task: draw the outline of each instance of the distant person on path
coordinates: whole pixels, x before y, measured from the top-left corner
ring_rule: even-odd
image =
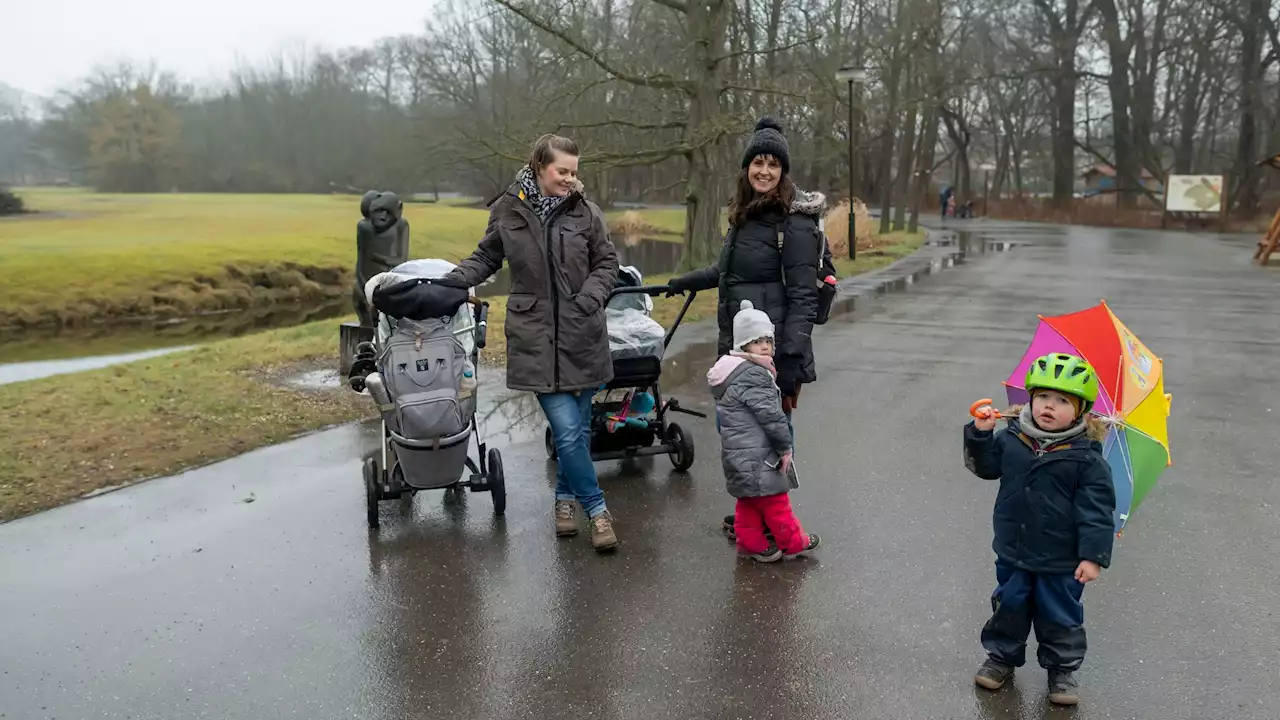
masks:
[[[1092,367],[1079,357],[1055,353],[1036,359],[1028,370],[1024,385],[1032,399],[1002,431],[993,433],[997,419],[989,405],[974,411],[978,418],[964,428],[965,466],[980,478],[1000,481],[993,517],[997,586],[992,596],[993,614],[981,632],[981,641],[989,656],[975,676],[976,685],[997,691],[1025,661],[1026,640],[1033,625],[1037,634],[1039,663],[1048,673],[1049,702],[1061,705],[1078,704],[1078,685],[1073,673],[1082,665],[1086,649],[1082,594],[1086,583],[1093,582],[1110,563],[1114,537],[1115,492],[1109,466],[1102,455],[1100,423],[1087,415],[1098,395],[1098,380]]]
[[[571,139],[547,134],[536,141],[528,164],[520,170],[515,181],[491,206],[488,227],[478,249],[443,281],[463,287],[478,286],[507,263],[511,269],[505,328],[507,343],[507,384],[510,389],[534,392],[550,425],[559,458],[552,519],[557,537],[576,535],[580,529],[578,506],[587,515],[592,546],[601,551],[613,549],[618,542],[590,453],[591,398],[614,377],[606,327],[605,304],[618,276],[618,259],[601,210],[584,196],[578,177],[579,149]]]
[[[817,281],[827,247],[819,224],[827,208],[825,195],[799,190],[791,179],[789,147],[779,122],[769,117],[760,118],[743,154],[735,194],[730,206],[729,229],[717,264],[669,280],[672,293],[718,289],[718,356],[728,355],[733,348],[733,319],[744,299],[768,316],[775,325],[775,357],[777,385],[781,391],[783,408],[789,422],[803,385],[817,381],[811,336],[819,301]],[[732,538],[734,515],[724,517],[724,529]]]
[[[708,380],[716,401],[716,411],[721,439],[722,464],[728,492],[737,499],[735,515],[736,543],[739,552],[759,562],[773,562],[786,557],[797,557],[818,547],[819,536],[804,532],[792,509],[788,492],[798,486],[793,460],[793,438],[791,428],[782,407],[782,396],[775,383],[774,348],[775,327],[770,317],[745,299],[733,320],[733,346],[731,352],[718,360],[708,373]],[[768,530],[777,544],[766,537]]]
[[[954,188],[950,186],[946,186],[943,190],[940,196],[941,218],[945,220],[948,214],[954,194]]]

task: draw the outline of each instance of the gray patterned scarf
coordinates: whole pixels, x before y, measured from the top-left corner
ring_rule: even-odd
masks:
[[[540,189],[535,175],[529,165],[525,165],[517,174],[517,180],[525,194],[527,201],[541,220],[545,222],[554,209],[565,200],[566,196],[544,196]]]

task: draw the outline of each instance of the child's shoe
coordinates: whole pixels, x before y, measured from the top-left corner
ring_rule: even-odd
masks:
[[[1077,705],[1079,701],[1078,692],[1078,684],[1071,671],[1056,671],[1050,670],[1048,674],[1048,698],[1051,703],[1056,705],[1071,706]]]
[[[722,529],[728,539],[736,541],[735,522],[735,515],[731,514],[724,517]],[[766,527],[764,531],[766,538],[773,542],[773,537],[771,530]]]
[[[740,548],[739,552],[742,556],[747,557],[756,562],[765,563],[771,563],[782,559],[783,555],[782,551],[776,547],[777,546],[771,543],[765,551],[758,553],[743,552]]]
[[[806,556],[812,551],[819,547],[820,539],[817,534],[809,533],[808,536],[808,544],[802,549],[794,553],[788,553],[784,556],[789,559],[797,558]]]
[[[974,677],[975,684],[989,690],[998,690],[1013,676],[1015,668],[988,657]]]

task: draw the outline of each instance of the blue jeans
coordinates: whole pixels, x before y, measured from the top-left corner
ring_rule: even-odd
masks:
[[[1019,667],[1025,663],[1026,641],[1033,625],[1037,636],[1039,665],[1047,670],[1074,671],[1081,666],[1087,647],[1082,599],[1084,587],[1071,573],[1051,574],[1029,572],[1002,561],[996,561],[997,586],[992,596],[993,615],[981,631],[981,642],[992,658],[1007,665]]]
[[[589,517],[594,517],[607,510],[590,451],[592,391],[582,391],[577,393],[566,392],[536,395],[550,425],[557,452],[557,483],[555,493],[556,500],[577,500]]]

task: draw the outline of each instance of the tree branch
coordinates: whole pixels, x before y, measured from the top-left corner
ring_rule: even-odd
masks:
[[[767,55],[773,53],[781,52],[795,48],[805,44],[815,42],[823,38],[822,34],[817,34],[785,45],[770,49],[762,50],[743,50],[726,54],[715,59],[715,62],[719,62],[737,57],[752,55]]]
[[[803,94],[795,93],[778,89],[766,88],[733,84],[726,84],[721,87],[721,93],[732,90],[778,95],[786,97],[804,100],[809,99]]]
[[[659,123],[640,123],[624,120],[607,120],[598,122],[584,123],[562,123],[557,125],[557,130],[568,128],[578,130],[617,126],[627,127],[638,130],[652,130],[677,129],[687,127],[687,122],[678,120]]]
[[[687,4],[678,0],[652,0],[656,3],[667,7],[682,13],[686,13],[687,15],[688,9]]]
[[[626,72],[614,67],[598,53],[588,48],[584,41],[544,21],[522,6],[510,0],[492,0],[498,4],[506,8],[535,27],[563,41],[614,78],[634,85],[655,88],[679,89],[689,93],[693,91],[692,83],[675,79],[666,74],[645,76]]]

